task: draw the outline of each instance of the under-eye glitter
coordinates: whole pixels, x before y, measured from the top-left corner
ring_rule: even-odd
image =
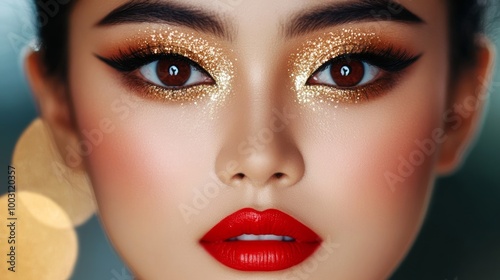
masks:
[[[289,69],[291,78],[293,85],[292,90],[296,95],[298,104],[308,104],[313,106],[317,104],[326,102],[335,104],[344,103],[358,103],[368,99],[369,95],[368,91],[373,90],[373,87],[347,88],[337,88],[332,86],[322,85],[310,85],[306,84],[310,76],[322,65],[335,57],[357,53],[369,46],[380,45],[382,40],[374,33],[368,33],[362,32],[356,29],[343,29],[338,32],[328,32],[313,40],[306,41],[302,47],[291,57]]]
[[[137,48],[139,54],[149,55],[152,54],[174,54],[184,56],[198,64],[214,79],[215,84],[202,84],[172,89],[148,83],[143,83],[145,96],[167,101],[183,103],[190,102],[195,104],[200,101],[208,99],[218,105],[222,104],[230,94],[234,74],[233,65],[229,58],[225,54],[221,47],[214,43],[188,33],[184,33],[170,28],[147,28],[141,31],[135,36],[128,40],[132,44],[139,44]]]

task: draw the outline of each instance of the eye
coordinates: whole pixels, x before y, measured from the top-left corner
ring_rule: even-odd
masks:
[[[324,85],[342,88],[350,88],[362,86],[369,84],[375,81],[384,72],[380,68],[360,59],[354,58],[347,56],[343,56],[329,61],[318,70],[308,79],[307,84],[312,85]]]
[[[148,81],[156,85],[167,88],[177,88],[188,87],[203,84],[214,84],[215,82],[212,77],[197,64],[189,59],[179,55],[168,55],[140,67],[139,70],[140,74]]]

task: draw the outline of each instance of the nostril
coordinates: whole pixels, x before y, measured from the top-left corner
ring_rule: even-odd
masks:
[[[269,181],[263,182],[263,184],[266,184],[273,181],[280,181],[285,180],[286,182],[285,178],[287,177],[287,174],[280,172],[275,172],[269,179],[268,177]],[[249,178],[245,173],[240,173],[242,172],[234,174],[231,178],[231,180],[237,182],[241,182],[244,180],[251,180],[250,176]],[[253,183],[256,183],[256,181],[253,181]]]
[[[233,179],[240,180],[244,179],[245,175],[242,173],[238,173],[234,175],[233,178]]]
[[[282,177],[286,174],[279,172],[277,173],[276,174],[275,172],[274,177],[278,179],[282,178]]]

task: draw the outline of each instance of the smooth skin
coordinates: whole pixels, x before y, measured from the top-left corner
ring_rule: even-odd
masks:
[[[139,279],[386,279],[394,270],[412,245],[424,218],[436,176],[451,172],[459,165],[478,126],[492,67],[494,49],[486,38],[479,41],[478,63],[461,71],[457,79],[450,83],[446,1],[400,1],[405,7],[424,20],[425,24],[413,25],[391,21],[354,23],[330,27],[290,39],[284,38],[281,27],[294,13],[341,0],[315,1],[242,1],[228,6],[219,1],[188,0],[182,2],[219,15],[227,21],[234,35],[231,41],[218,38],[212,39],[229,51],[235,70],[233,93],[211,118],[207,116],[207,103],[181,105],[141,97],[124,85],[117,72],[94,56],[124,45],[126,39],[147,27],[168,27],[160,24],[130,24],[96,27],[95,23],[126,1],[79,0],[70,18],[69,39],[69,77],[67,83],[46,74],[39,53],[31,52],[26,59],[26,70],[43,118],[49,124],[63,158],[72,159],[68,151],[76,150],[89,133],[98,128],[104,135],[82,159],[67,163],[88,172],[92,182],[101,220],[114,247]],[[287,63],[292,53],[308,39],[313,39],[325,32],[348,28],[367,29],[373,27],[385,41],[416,53],[422,53],[422,57],[404,73],[396,86],[378,97],[359,104],[299,104],[291,89]],[[228,215],[246,206],[260,210],[274,208],[288,213],[318,233],[324,241],[324,246],[305,262],[291,269],[275,272],[242,272],[225,267],[205,252],[198,241],[211,227]],[[437,138],[435,149],[403,177],[398,169],[419,147],[415,142]],[[285,128],[273,133],[271,139],[254,143],[250,154],[242,153],[237,147],[273,125]],[[207,36],[201,32],[178,26],[170,26],[180,31]],[[404,179],[392,184],[386,179],[390,172]]]

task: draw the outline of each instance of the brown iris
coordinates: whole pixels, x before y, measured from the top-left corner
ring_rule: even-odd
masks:
[[[183,86],[188,80],[191,75],[191,63],[189,59],[181,57],[171,57],[159,60],[156,71],[158,76],[159,80],[167,86],[173,86],[171,87],[179,86]]]
[[[343,58],[332,62],[330,69],[330,73],[334,82],[340,87],[353,87],[357,85],[362,81],[365,74],[364,64],[361,61],[357,60]]]

